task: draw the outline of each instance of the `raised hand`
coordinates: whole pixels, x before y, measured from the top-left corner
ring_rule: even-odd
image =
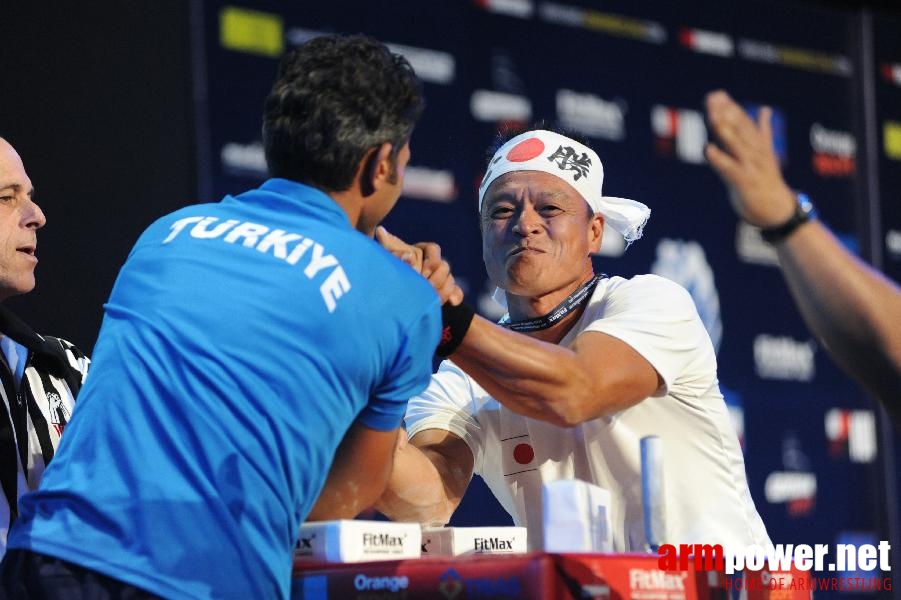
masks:
[[[705,153],[708,161],[730,190],[730,198],[734,208],[740,217],[752,225],[763,228],[777,226],[787,221],[792,215],[796,206],[795,194],[784,181],[777,156],[773,147],[771,122],[772,111],[768,106],[761,109],[756,124],[750,117],[725,91],[717,90],[708,94],[706,98],[707,118],[717,142],[706,145]]]

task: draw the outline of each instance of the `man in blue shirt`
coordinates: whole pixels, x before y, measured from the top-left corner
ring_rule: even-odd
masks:
[[[375,502],[384,489],[407,399],[426,387],[441,329],[440,304],[451,296],[463,299],[458,287],[432,284],[372,240],[377,225],[397,202],[410,152],[408,140],[422,109],[420,85],[407,62],[370,38],[329,36],[312,40],[286,56],[265,106],[263,137],[271,178],[256,189],[214,203],[191,206],[159,219],[142,234],[120,272],[106,307],[91,374],[81,394],[79,405],[40,490],[23,501],[2,573],[3,588],[13,597],[89,597],[100,588],[131,597],[230,598],[283,598],[289,595],[292,548],[304,519],[351,518]]]

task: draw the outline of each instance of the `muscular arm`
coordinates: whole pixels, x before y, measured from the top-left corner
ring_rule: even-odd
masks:
[[[517,412],[561,425],[569,425],[634,404],[651,395],[659,385],[657,373],[646,360],[625,343],[611,336],[597,332],[582,333],[571,349],[543,342],[515,333],[476,317],[461,346],[453,356],[454,363],[472,376],[494,397]],[[395,454],[394,469],[387,490],[375,507],[394,520],[413,521],[428,525],[443,525],[448,521],[460,502],[473,474],[474,458],[468,445],[458,436],[445,430],[427,429],[416,434],[407,444],[402,437]]]
[[[627,344],[612,336],[597,332],[581,334],[571,348],[543,342],[498,326],[476,315],[461,345],[453,355],[453,360],[493,396],[514,412],[561,426],[570,426],[624,409],[645,399],[660,387],[662,382],[651,364]],[[452,281],[446,262],[440,260],[440,248],[433,244],[411,245],[381,229],[377,235],[382,244],[422,273],[426,274],[425,264],[441,265],[441,277],[429,277],[436,289],[441,290],[439,282]],[[462,292],[454,285],[454,296],[448,295],[447,303],[458,304],[462,299]]]
[[[619,411],[635,404],[653,394],[661,384],[658,374],[648,361],[627,344],[616,338],[600,332],[582,333],[569,348],[537,340],[503,328],[476,316],[460,347],[453,355],[453,361],[471,376],[494,397],[515,412],[565,427]]]
[[[418,433],[407,443],[405,432],[401,431],[394,460],[394,468],[387,489],[375,507],[394,521],[418,522],[425,526],[442,526],[446,524],[459,504],[473,474],[473,454],[464,441],[454,434],[444,430],[430,429]]]
[[[879,397],[900,424],[901,408],[898,404],[901,388],[901,289],[844,248],[825,226],[815,221],[800,226],[791,236],[776,245],[782,273],[807,325],[839,364]],[[769,109],[763,109],[756,124],[725,92],[715,91],[707,96],[708,119],[719,143],[707,147],[707,159],[729,188],[733,206],[740,217],[757,227],[772,227],[785,222],[793,212],[796,199],[783,178],[773,148]]]
[[[802,226],[794,234],[777,246],[780,265],[791,293],[807,325],[824,345],[839,365],[865,385],[882,400],[897,422],[901,422],[901,290],[889,280],[848,252],[826,227],[816,221]]]
[[[349,429],[338,448],[325,485],[316,503],[306,519],[310,521],[354,518],[362,511],[372,506],[383,492],[388,482],[392,467],[392,458],[399,430],[385,431],[377,431],[355,422]]]

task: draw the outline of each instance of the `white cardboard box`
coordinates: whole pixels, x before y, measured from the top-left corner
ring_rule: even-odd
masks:
[[[455,527],[423,528],[422,533],[422,550],[423,556],[437,555],[442,556],[484,555],[491,554],[514,554],[527,552],[527,531],[525,527],[503,526],[499,527]]]
[[[542,489],[543,501],[543,531],[544,535],[543,548],[546,552],[612,552],[612,531],[610,519],[611,494],[607,490],[580,480],[560,480],[544,484]]]
[[[419,523],[408,523],[362,520],[335,520],[333,521],[309,522],[301,526],[298,543],[294,554],[296,558],[307,558],[324,561],[345,563],[416,558],[421,557],[421,529]]]

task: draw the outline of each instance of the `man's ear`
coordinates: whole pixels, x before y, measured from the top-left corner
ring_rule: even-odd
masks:
[[[391,156],[392,148],[392,144],[386,142],[377,147],[369,150],[362,160],[363,166],[360,184],[362,196],[367,197],[376,191],[384,180],[389,177],[392,171]]]
[[[591,219],[588,234],[589,248],[591,253],[595,254],[599,252],[602,242],[604,231],[604,217],[600,214],[594,214]]]

